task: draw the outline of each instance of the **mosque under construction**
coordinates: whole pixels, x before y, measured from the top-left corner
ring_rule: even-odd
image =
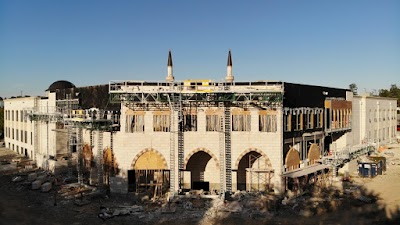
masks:
[[[367,154],[380,146],[393,141],[396,135],[396,99],[367,96],[353,96],[351,90],[276,81],[235,81],[232,68],[232,56],[229,50],[226,79],[220,82],[209,80],[192,80],[176,81],[173,72],[172,54],[168,54],[167,75],[165,81],[112,81],[104,85],[78,87],[67,81],[55,81],[46,91],[46,96],[12,98],[4,100],[5,118],[5,142],[7,147],[34,160],[37,166],[59,174],[63,173],[72,177],[76,176],[79,183],[85,183],[119,193],[152,191],[158,194],[169,192],[177,193],[193,189],[202,189],[212,194],[230,193],[237,190],[283,193],[287,190],[301,188],[305,184],[324,182],[348,161],[362,154]]]

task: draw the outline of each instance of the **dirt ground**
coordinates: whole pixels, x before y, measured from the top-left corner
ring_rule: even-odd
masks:
[[[31,184],[26,182],[28,172],[16,172],[12,170],[13,164],[1,163],[0,168],[0,225],[7,224],[72,224],[76,225],[101,224],[196,224],[200,225],[223,224],[347,224],[355,225],[360,224],[400,224],[400,144],[390,145],[382,154],[387,157],[387,171],[382,175],[372,178],[359,178],[354,171],[350,171],[351,178],[349,182],[338,181],[328,188],[304,195],[280,206],[278,210],[264,210],[254,209],[250,206],[241,208],[239,212],[216,211],[211,205],[211,201],[206,201],[201,208],[185,209],[182,203],[178,203],[175,213],[163,214],[158,205],[143,205],[144,211],[124,216],[118,216],[105,220],[99,218],[100,207],[108,207],[140,205],[137,198],[133,194],[104,196],[94,197],[89,200],[90,204],[79,206],[74,204],[74,200],[65,199],[58,193],[54,189],[47,193],[43,193],[39,190],[31,190]],[[14,152],[1,147],[0,152],[0,162],[9,161],[16,156]],[[20,176],[23,180],[19,182],[11,182],[16,176]]]

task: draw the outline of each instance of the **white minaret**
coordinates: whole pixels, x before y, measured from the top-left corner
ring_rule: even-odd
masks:
[[[225,78],[226,82],[233,82],[234,78],[233,74],[232,73],[232,66],[231,51],[229,50],[228,56],[227,69],[227,73]]]
[[[166,80],[168,82],[173,82],[174,80],[173,72],[173,68],[172,68],[173,66],[172,61],[171,50],[169,50],[168,61],[168,68]]]

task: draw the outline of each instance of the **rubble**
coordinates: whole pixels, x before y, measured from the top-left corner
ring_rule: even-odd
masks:
[[[28,174],[28,181],[32,181],[36,180],[37,176],[37,174],[35,173],[32,173]]]
[[[231,201],[233,202],[226,203],[224,210],[226,211],[235,213],[242,212],[243,208],[241,204],[237,201]]]
[[[116,208],[113,209],[113,208],[100,207],[100,211],[98,215],[98,217],[102,219],[104,222],[104,220],[112,218],[116,216],[125,216],[133,214],[137,215],[136,212],[141,212],[143,211],[143,207],[141,206],[134,205],[130,206],[123,206]]]
[[[76,218],[83,218],[90,214],[104,220],[117,217],[122,217],[115,221],[125,220],[123,217],[151,224],[155,221],[165,224],[175,219],[197,224],[212,224],[222,218],[245,218],[244,221],[259,220],[252,223],[268,224],[269,220],[274,221],[282,215],[293,215],[302,219],[326,214],[339,209],[346,209],[354,206],[359,207],[374,203],[376,199],[365,193],[362,187],[352,184],[353,179],[345,183],[340,179],[327,187],[320,188],[313,187],[295,192],[288,191],[287,195],[283,197],[272,194],[274,193],[237,191],[231,195],[223,196],[213,195],[202,190],[193,190],[181,195],[167,193],[153,197],[153,193],[130,195],[130,199],[124,199],[126,206],[108,197],[95,187],[84,184],[76,183],[76,178],[65,178],[38,171],[32,172],[22,171],[16,171],[12,177],[8,178],[8,182],[14,186],[13,190],[20,192],[30,189],[35,190],[39,189],[46,193],[53,193],[62,197],[57,204],[64,206],[75,206],[71,211],[80,214]],[[399,158],[392,157],[387,161],[388,165],[399,162]],[[100,210],[96,204],[103,205]],[[47,202],[46,205],[54,205]],[[103,197],[97,199],[98,195]],[[50,194],[49,199],[53,199]],[[38,191],[30,191],[33,193]]]
[[[52,183],[50,182],[46,182],[42,184],[41,187],[41,192],[49,192],[52,188]]]
[[[13,178],[12,181],[13,182],[18,182],[23,181],[23,178],[21,176],[17,176]]]
[[[40,188],[42,184],[42,182],[40,180],[36,180],[33,182],[32,183],[31,189],[34,190],[40,189]]]

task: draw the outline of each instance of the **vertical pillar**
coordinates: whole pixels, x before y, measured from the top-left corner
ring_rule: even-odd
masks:
[[[98,179],[98,187],[101,191],[103,187],[103,132],[104,131],[100,130],[98,132],[98,146],[97,161]]]
[[[82,184],[83,182],[83,169],[82,171],[83,165],[83,159],[82,142],[82,127],[80,126],[79,125],[76,129],[76,142],[77,140],[76,146],[78,154],[77,163],[78,181],[79,184]]]

